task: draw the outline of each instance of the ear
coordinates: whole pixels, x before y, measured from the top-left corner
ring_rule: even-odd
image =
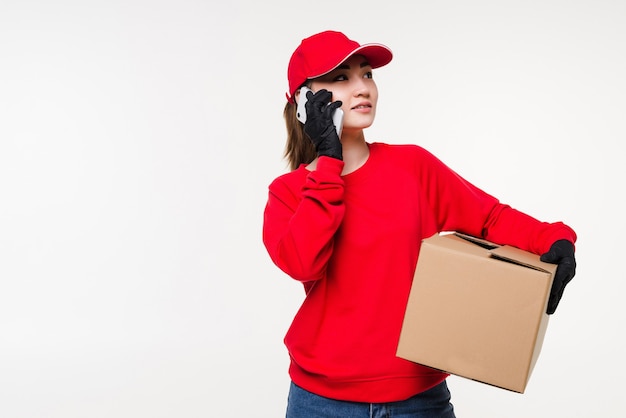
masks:
[[[294,94],[293,98],[295,103],[297,104],[298,103],[301,90],[299,87],[299,90],[298,88]]]

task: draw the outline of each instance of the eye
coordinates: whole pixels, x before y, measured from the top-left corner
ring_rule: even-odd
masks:
[[[369,71],[364,74],[364,78],[371,79],[373,78],[373,74],[372,71]]]
[[[348,80],[348,77],[344,74],[339,74],[333,78],[333,81],[344,81]]]

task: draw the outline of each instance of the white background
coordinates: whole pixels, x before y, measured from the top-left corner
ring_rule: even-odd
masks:
[[[270,180],[288,170],[282,155],[285,137],[282,115],[288,58],[301,39],[324,29],[340,30],[360,42],[381,42],[393,48],[394,61],[374,73],[381,93],[377,122],[366,133],[368,141],[421,144],[469,180],[513,206],[545,221],[564,221],[576,229],[578,271],[548,329],[543,350],[525,394],[518,394],[456,377],[448,379],[458,417],[614,417],[623,407],[625,286],[624,267],[624,144],[626,137],[626,2],[604,0],[351,2],[134,0],[119,1],[0,1],[0,417],[283,417],[288,387],[287,354],[281,340],[304,295],[301,286],[281,273],[270,261],[261,242],[262,213]]]

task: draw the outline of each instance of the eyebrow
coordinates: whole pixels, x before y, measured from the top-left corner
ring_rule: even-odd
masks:
[[[368,61],[364,61],[360,64],[360,68],[364,68],[365,67],[370,66],[370,64]],[[341,69],[348,70],[350,67],[348,65],[344,64],[341,65],[337,67],[337,69]]]

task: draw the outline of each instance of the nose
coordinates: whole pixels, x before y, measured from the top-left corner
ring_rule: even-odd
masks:
[[[370,89],[368,85],[365,81],[364,79],[359,79],[355,82],[356,84],[354,87],[353,93],[355,97],[369,97],[370,91]]]

